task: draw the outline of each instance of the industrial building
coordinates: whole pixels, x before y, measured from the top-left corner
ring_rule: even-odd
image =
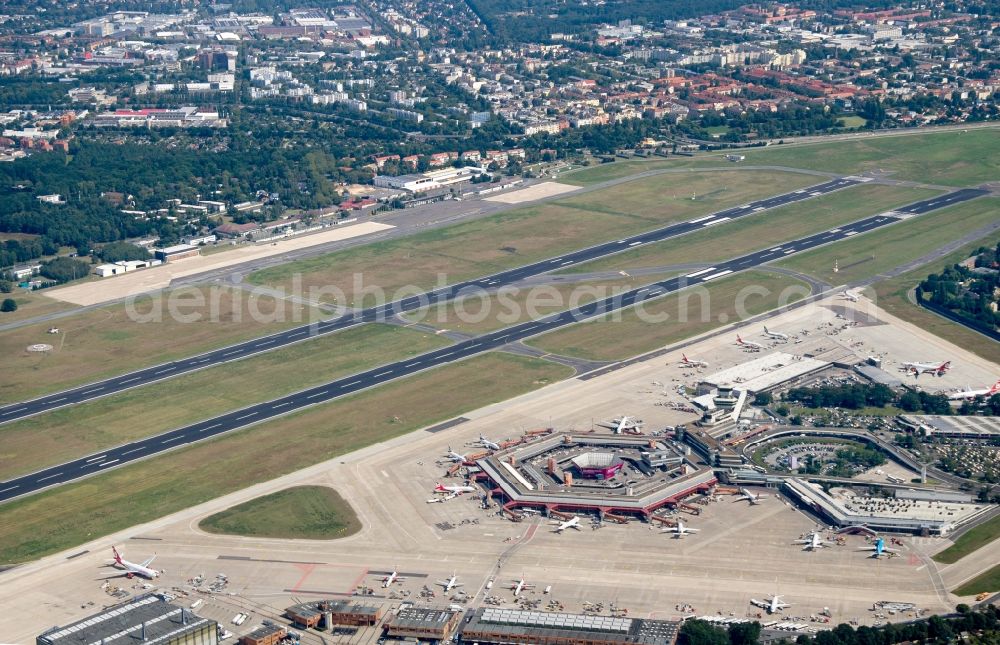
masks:
[[[547,612],[515,610],[491,607],[477,609],[462,627],[462,642],[468,642],[505,644],[512,643],[523,643],[535,645],[576,645],[641,644],[672,645],[676,639],[679,623],[672,621]]]
[[[186,258],[200,256],[200,251],[198,247],[188,244],[179,244],[172,246],[158,249],[154,249],[154,257],[163,262],[174,261]]]
[[[414,638],[428,640],[444,641],[450,639],[454,633],[461,619],[460,613],[442,609],[403,607],[385,623],[385,631],[388,636],[399,638]]]
[[[831,367],[831,362],[777,351],[714,373],[704,377],[698,382],[697,390],[699,394],[706,394],[716,390],[727,390],[736,389],[753,394],[770,391],[784,384]]]
[[[784,481],[784,489],[792,499],[822,516],[838,527],[865,527],[874,531],[902,532],[923,535],[943,536],[990,511],[991,506],[933,500],[920,499],[913,495],[887,499],[858,496],[842,499],[825,492],[820,486],[798,478],[789,478]]]
[[[197,616],[189,609],[174,605],[158,594],[144,594],[64,627],[54,627],[36,638],[36,645],[122,645],[140,642],[146,645],[216,645],[218,641],[218,624],[213,620]]]
[[[329,630],[338,625],[351,626],[371,626],[377,624],[382,618],[385,609],[380,605],[370,605],[351,600],[325,600],[302,603],[289,607],[286,611],[286,615],[294,624],[303,628],[324,628]]]
[[[285,638],[288,634],[287,630],[282,626],[271,623],[261,625],[239,639],[240,645],[276,645]]]
[[[928,415],[902,415],[896,418],[899,425],[910,432],[923,432],[929,437],[939,437],[959,439],[995,439],[1000,438],[1000,417],[988,416],[950,416]]]
[[[470,180],[487,172],[482,168],[474,166],[467,166],[459,168],[448,168],[416,174],[410,174],[394,176],[386,175],[378,175],[374,177],[373,182],[376,187],[401,189],[413,193],[421,193],[443,188]]]

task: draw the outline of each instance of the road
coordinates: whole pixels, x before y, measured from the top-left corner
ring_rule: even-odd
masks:
[[[169,363],[160,364],[23,402],[13,403],[0,407],[0,424],[117,393],[208,367],[244,358],[365,323],[390,320],[394,316],[476,293],[514,284],[529,277],[616,254],[646,244],[659,242],[710,226],[837,191],[864,182],[861,178],[846,177],[833,179],[814,186],[748,203],[695,219],[667,226],[618,240],[599,244],[566,254],[473,280],[453,284],[422,294],[352,312],[327,320],[299,326],[267,336],[261,337]],[[947,200],[947,195],[933,198]]]
[[[334,400],[376,386],[503,347],[507,344],[543,334],[589,319],[630,307],[640,307],[647,302],[695,285],[702,284],[770,262],[889,225],[915,214],[923,213],[984,195],[987,191],[972,189],[962,189],[945,196],[937,196],[905,206],[888,214],[874,215],[847,225],[757,251],[684,275],[654,283],[578,307],[502,329],[446,347],[393,363],[380,366],[276,399],[240,409],[209,419],[0,483],[0,502],[5,501],[88,476],[182,446],[275,418],[298,410]],[[705,227],[721,216],[715,215],[700,219],[699,223]],[[567,256],[548,261],[550,268],[561,266]],[[620,240],[609,244],[628,247],[640,244]],[[492,280],[485,278],[474,282],[479,287],[487,286]]]

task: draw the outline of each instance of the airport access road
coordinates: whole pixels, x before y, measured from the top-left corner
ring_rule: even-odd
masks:
[[[359,310],[326,320],[307,324],[176,361],[156,365],[29,400],[0,407],[0,424],[28,417],[59,408],[74,405],[216,365],[238,360],[369,322],[388,321],[394,316],[445,302],[484,290],[491,290],[513,284],[525,278],[616,254],[643,245],[664,241],[707,227],[833,192],[869,181],[858,177],[844,177],[834,179],[809,187],[747,203],[695,219],[670,225],[610,242],[602,243],[566,254],[472,280],[452,284],[421,294]]]
[[[568,310],[499,330],[443,348],[345,377],[273,400],[253,405],[206,420],[0,483],[0,502],[5,501],[82,478],[179,447],[282,416],[291,412],[344,397],[395,380],[501,348],[510,343],[547,333],[576,323],[632,307],[641,307],[647,302],[692,286],[706,283],[786,257],[887,226],[907,218],[985,195],[987,191],[975,189],[962,189],[949,194],[914,203],[891,212],[872,216],[840,227],[750,253],[688,274],[651,284]]]

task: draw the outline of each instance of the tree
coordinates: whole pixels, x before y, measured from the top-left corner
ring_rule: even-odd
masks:
[[[149,251],[145,248],[124,242],[113,242],[103,246],[97,253],[102,260],[106,262],[114,262],[134,260],[145,260],[150,258]]]
[[[90,265],[85,262],[66,257],[60,257],[42,264],[41,274],[53,280],[60,282],[66,282],[85,277],[89,274]]]
[[[685,622],[680,630],[678,638],[678,645],[729,645],[730,641],[727,632],[704,621],[696,619],[692,619]]]
[[[18,306],[15,300],[11,298],[5,298],[0,306],[0,312],[13,312],[17,310]]]
[[[0,280],[0,292],[5,293],[11,293],[13,290],[13,285],[11,281],[5,280]]]
[[[728,632],[730,645],[756,645],[760,636],[761,626],[759,622],[754,621],[750,623],[735,623],[730,625]]]
[[[755,396],[754,404],[760,406],[765,406],[770,404],[773,400],[773,395],[768,392],[758,392]]]

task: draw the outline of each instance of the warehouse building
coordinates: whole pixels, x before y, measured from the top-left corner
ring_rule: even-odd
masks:
[[[259,626],[239,640],[240,645],[276,645],[288,635],[287,631],[284,627],[271,623]]]
[[[298,604],[286,609],[286,615],[294,624],[303,628],[321,628],[330,629],[337,625],[352,626],[372,626],[378,623],[382,618],[384,611],[382,605],[370,605],[350,600],[322,600]]]
[[[388,620],[385,626],[386,634],[391,637],[443,641],[450,639],[461,619],[461,613],[440,609],[408,607],[404,607]]]
[[[462,641],[488,644],[529,643],[533,645],[580,645],[643,644],[670,645],[676,641],[679,622],[671,621],[518,610],[490,607],[477,609],[462,628]]]
[[[181,259],[192,257],[200,256],[200,251],[198,247],[187,244],[179,244],[172,246],[158,249],[154,249],[154,254],[155,258],[163,262],[175,261]]]
[[[896,418],[899,425],[910,432],[921,431],[929,437],[940,437],[958,439],[1000,439],[1000,417],[990,416],[951,416],[929,415],[902,415]]]
[[[218,625],[215,621],[197,616],[189,609],[173,605],[157,594],[144,594],[64,627],[54,627],[36,638],[36,645],[129,645],[138,642],[148,645],[218,645]]]

